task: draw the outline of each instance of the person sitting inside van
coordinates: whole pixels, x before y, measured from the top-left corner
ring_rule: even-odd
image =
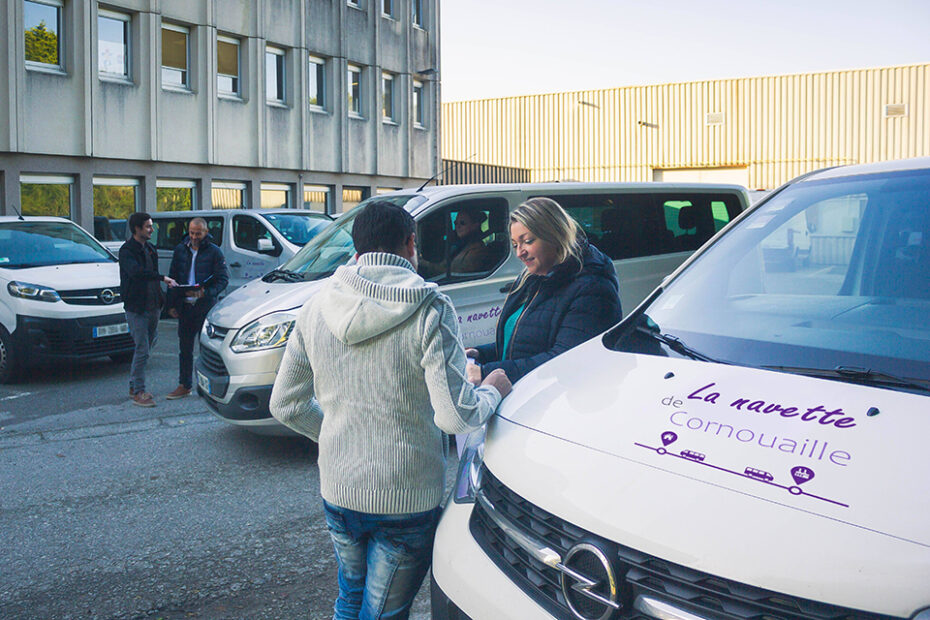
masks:
[[[572,217],[554,200],[540,196],[523,202],[510,216],[510,231],[513,249],[525,268],[507,296],[497,326],[495,342],[466,350],[481,366],[470,364],[467,368],[471,382],[477,382],[499,367],[515,382],[541,364],[604,331],[622,319],[617,275],[611,259],[588,242],[584,233]]]
[[[500,257],[496,255],[493,249],[485,245],[483,241],[485,234],[481,229],[488,216],[486,212],[479,209],[463,208],[457,212],[454,222],[454,235],[450,248],[450,272],[455,273],[472,273],[486,271],[494,267]],[[430,261],[421,259],[422,267],[420,272],[432,275],[446,272],[444,261]]]

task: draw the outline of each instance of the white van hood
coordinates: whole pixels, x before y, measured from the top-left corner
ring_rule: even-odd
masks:
[[[744,583],[842,606],[904,616],[930,604],[930,463],[927,442],[930,437],[930,397],[741,367],[608,351],[598,337],[540,367],[520,381],[489,428],[484,462],[503,483],[535,504],[605,538],[682,565]],[[871,588],[849,588],[848,583],[870,583]]]
[[[101,262],[99,263],[84,263],[55,265],[18,269],[0,269],[0,274],[5,279],[11,281],[17,281],[49,287],[59,291],[114,287],[120,287],[119,265],[115,262]]]
[[[308,282],[288,283],[280,281],[268,283],[258,278],[236,289],[217,304],[209,313],[209,321],[218,326],[231,329],[239,328],[264,315],[278,311],[292,310],[299,308],[320,289],[325,279]]]

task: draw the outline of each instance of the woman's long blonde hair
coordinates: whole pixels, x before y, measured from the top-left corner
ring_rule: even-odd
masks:
[[[586,237],[584,232],[575,221],[556,201],[546,197],[534,197],[520,204],[511,214],[509,219],[511,223],[517,222],[523,225],[538,239],[556,248],[556,264],[561,264],[571,257],[577,260],[580,270],[582,261],[583,242]],[[525,268],[514,290],[520,288],[529,274]]]

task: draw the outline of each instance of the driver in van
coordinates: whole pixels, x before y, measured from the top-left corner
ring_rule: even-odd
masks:
[[[485,234],[482,230],[483,223],[487,220],[488,214],[483,210],[465,207],[457,212],[454,222],[454,236],[452,240],[450,251],[450,272],[455,273],[471,273],[484,271],[493,267],[499,257],[495,255],[493,249],[485,245],[483,241]],[[445,272],[445,262],[421,260],[423,266],[421,273],[437,274]]]

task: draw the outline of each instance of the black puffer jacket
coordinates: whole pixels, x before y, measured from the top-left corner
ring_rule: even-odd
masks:
[[[203,283],[204,297],[198,300],[196,304],[210,308],[217,302],[218,297],[227,286],[229,277],[225,258],[221,250],[212,240],[212,236],[208,234],[202,241],[198,251],[194,268],[196,282]],[[189,237],[186,236],[182,242],[175,248],[170,266],[168,275],[180,284],[187,282],[191,266],[192,251],[190,247]],[[179,308],[185,297],[173,289],[169,288],[167,307],[172,308]]]
[[[571,258],[556,266],[548,276],[530,276],[520,289],[508,295],[498,322],[495,343],[478,347],[483,376],[497,368],[503,368],[511,381],[516,381],[541,364],[602,332],[619,321],[622,316],[619,297],[619,287],[615,269],[609,258],[595,247],[585,242],[580,272],[577,260]],[[527,305],[515,327],[506,352],[502,351],[505,321],[525,301]]]
[[[156,249],[152,244],[147,242],[143,245],[131,237],[121,247],[118,254],[119,260],[121,295],[125,310],[137,313],[144,313],[147,306],[148,297],[152,289],[149,284],[154,281],[162,282],[163,277],[158,271],[158,258]],[[160,307],[164,301],[163,293],[159,287],[159,298],[156,304]],[[150,258],[154,269],[146,269],[146,253]]]

